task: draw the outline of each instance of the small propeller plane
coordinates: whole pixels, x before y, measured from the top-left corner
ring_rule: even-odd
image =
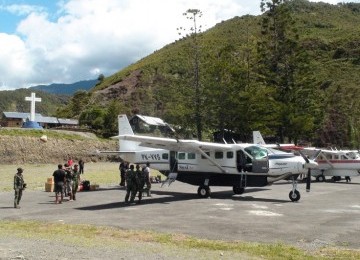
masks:
[[[119,149],[118,153],[122,159],[131,163],[140,164],[150,163],[150,167],[158,170],[169,178],[166,180],[170,183],[176,180],[186,183],[199,186],[198,191],[198,195],[205,198],[210,196],[210,186],[232,186],[234,194],[243,194],[246,187],[262,187],[270,185],[277,181],[284,180],[292,180],[292,188],[289,194],[290,201],[298,201],[300,198],[300,193],[297,189],[297,184],[296,177],[300,174],[309,173],[311,168],[316,168],[318,163],[304,156],[299,156],[283,152],[274,152],[273,149],[264,147],[254,144],[223,144],[182,139],[157,137],[141,135],[135,135],[130,125],[126,115],[118,115],[119,129],[119,135],[111,138],[119,139]],[[307,186],[307,190],[310,191],[310,182]]]
[[[318,148],[297,146],[293,144],[266,144],[260,132],[258,131],[253,131],[253,138],[254,142],[262,145],[266,147],[270,147],[286,151],[301,151],[307,155],[312,156],[319,165],[311,171],[311,175],[315,177],[317,181],[322,182],[326,180],[326,176],[332,176],[332,181],[337,181],[341,180],[341,177],[351,177],[360,175],[360,155],[358,151],[350,150],[331,150],[321,149],[321,152],[317,152],[320,150]]]
[[[332,181],[340,181],[342,177],[348,178],[351,177],[359,176],[360,166],[360,156],[357,151],[343,150],[321,150],[321,153],[317,156],[316,161],[318,164],[318,168],[312,170],[312,174],[316,179],[316,181],[322,182],[326,180],[326,176],[332,176]],[[304,148],[304,153],[310,154],[314,152],[314,148]]]

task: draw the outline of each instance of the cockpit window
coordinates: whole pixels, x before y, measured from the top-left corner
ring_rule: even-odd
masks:
[[[255,159],[261,159],[267,156],[268,154],[268,153],[267,149],[257,146],[249,146],[251,147],[246,147],[244,150],[249,154]]]
[[[345,154],[351,159],[358,159],[359,157],[359,153],[355,152],[350,152]]]

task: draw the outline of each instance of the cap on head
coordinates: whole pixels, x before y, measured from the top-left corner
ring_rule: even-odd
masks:
[[[23,169],[19,167],[20,168],[17,168],[18,173],[23,173]]]

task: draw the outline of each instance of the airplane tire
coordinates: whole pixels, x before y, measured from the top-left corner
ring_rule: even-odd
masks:
[[[332,179],[333,182],[341,181],[341,176],[333,176]]]
[[[208,198],[210,195],[211,190],[210,189],[208,186],[199,186],[198,191],[198,193],[199,197],[204,198]]]
[[[326,179],[324,175],[319,175],[316,177],[316,181],[319,182],[324,182]]]
[[[289,197],[292,202],[296,202],[296,201],[300,200],[300,192],[297,190],[295,190],[294,193],[291,191],[290,190]]]
[[[233,190],[234,194],[243,194],[245,190],[245,188],[238,186],[233,186]]]

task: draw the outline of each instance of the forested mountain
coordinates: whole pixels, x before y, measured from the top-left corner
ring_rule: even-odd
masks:
[[[50,116],[56,114],[57,110],[65,106],[68,102],[71,96],[75,94],[78,91],[82,93],[88,91],[96,85],[100,81],[97,79],[95,80],[86,80],[77,82],[70,84],[66,84],[56,83],[49,85],[40,85],[31,87],[27,89],[21,89],[5,91],[0,91],[0,114],[5,111],[20,112],[29,112],[30,104],[25,101],[25,96],[29,96],[31,92],[35,92],[37,96],[42,97],[42,102],[36,104],[36,112],[41,114]]]
[[[335,145],[340,147],[359,148],[360,138],[360,94],[359,90],[360,74],[360,4],[352,3],[334,5],[297,0],[286,1],[282,0],[270,1],[262,0],[262,15],[237,17],[220,23],[204,32],[185,29],[187,35],[105,79],[90,92],[77,93],[66,108],[61,111],[63,115],[80,117],[80,121],[111,134],[117,131],[116,115],[122,111],[130,115],[137,113],[160,117],[169,123],[180,127],[179,131],[187,130],[203,139],[208,139],[214,131],[227,129],[242,134],[243,140],[251,141],[252,130],[260,130],[265,135],[277,136],[279,141],[310,142],[314,145],[323,146]],[[196,10],[189,10],[186,14],[195,16],[199,14]],[[201,19],[196,19],[198,24],[193,24],[200,29]],[[81,104],[75,100],[82,100]]]
[[[87,91],[94,87],[99,81],[97,80],[83,80],[85,81],[81,81],[70,84],[55,83],[48,85],[41,85],[30,87],[29,89],[33,91],[36,90],[40,90],[44,92],[55,94],[66,95],[73,95],[76,91],[83,90]]]
[[[30,101],[25,101],[25,97],[30,97],[33,90],[29,89],[16,89],[18,90],[0,91],[0,118],[3,111],[4,112],[30,112]],[[59,95],[50,94],[45,92],[40,91],[36,91],[36,97],[42,98],[42,101],[36,103],[36,113],[40,113],[44,116],[54,116],[57,110],[65,106],[70,98],[69,96]]]

